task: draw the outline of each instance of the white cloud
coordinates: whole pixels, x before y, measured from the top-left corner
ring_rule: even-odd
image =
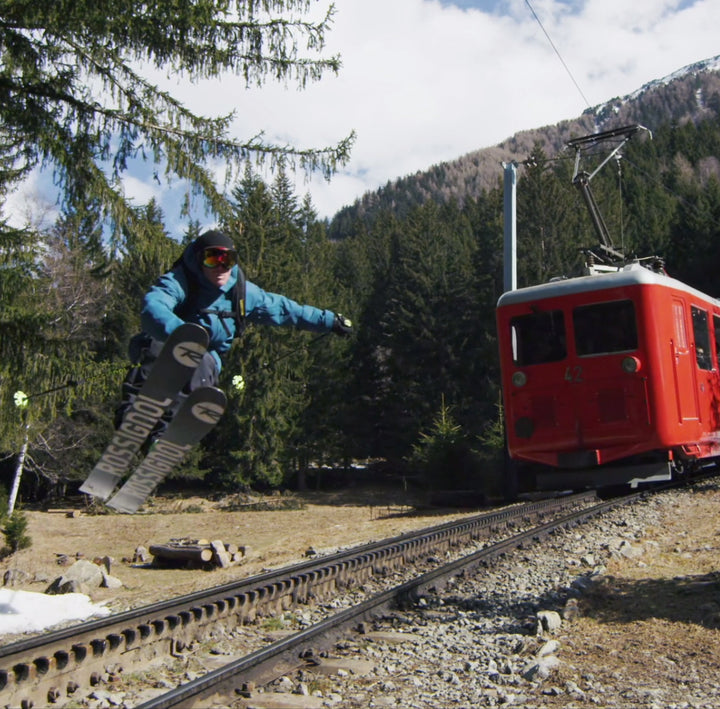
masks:
[[[270,85],[248,92],[224,79],[224,110],[238,109],[235,129],[242,138],[264,130],[268,139],[303,146],[329,146],[355,129],[358,137],[349,163],[329,184],[315,176],[308,185],[319,213],[325,217],[386,182],[501,141],[520,130],[538,127],[577,116],[590,105],[632,92],[646,82],[660,78],[688,64],[720,54],[716,28],[720,22],[720,4],[712,0],[645,0],[639,4],[620,0],[588,0],[571,4],[557,0],[538,0],[531,4],[565,64],[566,69],[524,0],[514,0],[500,5],[504,15],[473,9],[464,11],[451,5],[425,0],[344,0],[338,4],[334,27],[328,37],[328,53],[341,53],[343,66],[338,77],[328,76],[304,91]],[[201,91],[199,95],[186,94],[190,104],[211,105]],[[309,188],[299,181],[300,193]]]
[[[38,171],[33,171],[14,191],[10,192],[1,207],[1,217],[6,220],[12,226],[18,228],[32,227],[38,229],[50,227],[56,220],[59,212],[55,197],[56,193],[52,186],[50,175],[42,174]]]
[[[213,116],[235,110],[234,137],[244,140],[263,131],[267,140],[308,148],[335,144],[354,129],[358,135],[349,163],[328,183],[315,175],[308,184],[300,176],[297,192],[310,191],[320,216],[332,216],[337,210],[391,180],[500,142],[520,130],[539,127],[577,116],[590,105],[596,105],[631,92],[686,65],[720,54],[717,29],[720,24],[720,3],[713,0],[534,0],[531,4],[573,77],[572,79],[524,0],[461,0],[466,11],[444,0],[341,0],[328,38],[327,54],[340,53],[343,64],[338,77],[329,75],[302,91],[269,83],[261,89],[245,90],[242,80],[224,76],[223,81],[168,86],[194,109]],[[169,225],[179,224],[179,188],[163,185],[162,203]],[[318,7],[325,10],[327,0],[319,0]]]
[[[124,193],[126,198],[138,206],[147,204],[151,199],[155,199],[159,203],[162,199],[166,188],[154,178],[150,178],[142,179],[131,174],[127,174],[123,176],[122,182]]]

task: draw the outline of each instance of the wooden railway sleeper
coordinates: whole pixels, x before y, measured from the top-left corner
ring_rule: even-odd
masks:
[[[238,624],[241,625],[245,623],[245,618],[247,611],[249,600],[246,592],[240,592],[235,597],[235,604],[234,613],[237,619]]]
[[[256,611],[259,616],[263,614],[262,610],[263,610],[267,601],[269,594],[269,589],[266,585],[262,587],[259,587],[256,591]]]
[[[276,601],[274,588],[271,586],[265,586],[260,591],[258,603],[256,607],[256,617],[261,618],[271,616],[275,613],[275,607]]]
[[[248,601],[247,594],[243,593],[236,596],[236,601],[235,614],[237,621],[237,625],[244,625],[246,621],[247,610],[248,606]]]
[[[281,612],[284,593],[284,584],[281,579],[273,582],[271,586],[271,591],[269,604],[274,613]]]
[[[390,565],[394,567],[398,561],[402,559],[407,545],[397,544],[399,545],[394,545],[388,549],[386,557],[390,563]]]
[[[356,583],[355,574],[360,567],[360,563],[358,559],[350,559],[343,562],[341,571],[336,582],[340,588],[348,588]]]
[[[291,597],[295,586],[293,579],[287,577],[282,579],[282,595],[285,597]]]
[[[307,604],[311,604],[316,597],[314,587],[317,582],[317,570],[311,570],[302,574],[303,582],[303,603]]]

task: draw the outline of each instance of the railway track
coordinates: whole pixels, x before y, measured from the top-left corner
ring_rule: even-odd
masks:
[[[108,672],[125,673],[175,655],[196,644],[300,605],[306,605],[362,583],[372,577],[382,576],[399,567],[501,534],[503,530],[510,530],[590,505],[595,498],[593,492],[515,506],[351,549],[200,592],[165,601],[10,644],[0,649],[0,705],[28,709],[53,705],[59,706],[84,696],[102,683]],[[294,645],[288,641],[287,653],[294,654]]]
[[[267,695],[252,693],[253,688],[264,686],[282,676],[303,671],[312,673],[318,670],[340,640],[358,636],[357,630],[367,627],[374,620],[387,617],[401,609],[414,607],[422,597],[440,591],[450,579],[471,575],[490,564],[495,559],[545,538],[561,529],[571,528],[620,505],[627,504],[643,494],[638,494],[603,502],[579,509],[490,544],[479,550],[460,557],[397,586],[388,589],[359,604],[330,616],[306,629],[279,640],[207,674],[137,706],[137,709],[167,709],[218,706],[282,706],[282,699],[268,701]],[[256,697],[246,703],[241,697]],[[266,698],[258,701],[257,696]]]

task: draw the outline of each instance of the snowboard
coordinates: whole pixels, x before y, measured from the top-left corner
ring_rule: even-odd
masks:
[[[155,488],[183,459],[186,455],[217,423],[225,410],[226,396],[221,390],[213,387],[202,387],[191,392],[169,424],[163,435],[155,442],[145,458],[120,489],[106,504],[120,512],[135,513]]]
[[[111,495],[119,480],[129,469],[135,456],[163,414],[192,375],[207,350],[208,335],[205,329],[196,324],[186,323],[177,328],[168,338],[121,424],[95,466],[81,487],[80,491],[106,500]]]

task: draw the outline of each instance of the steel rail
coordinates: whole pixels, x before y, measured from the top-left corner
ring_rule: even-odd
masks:
[[[239,690],[254,683],[264,683],[299,667],[308,667],[353,627],[398,608],[411,606],[427,591],[442,586],[449,577],[473,573],[496,558],[507,554],[529,542],[534,542],[549,536],[559,529],[574,526],[616,507],[633,502],[647,494],[642,492],[600,503],[590,508],[574,512],[559,519],[538,526],[456,560],[382,593],[352,608],[340,612],[312,626],[180,686],[160,696],[138,705],[135,709],[170,709],[200,706],[211,697],[232,696],[236,697]]]

